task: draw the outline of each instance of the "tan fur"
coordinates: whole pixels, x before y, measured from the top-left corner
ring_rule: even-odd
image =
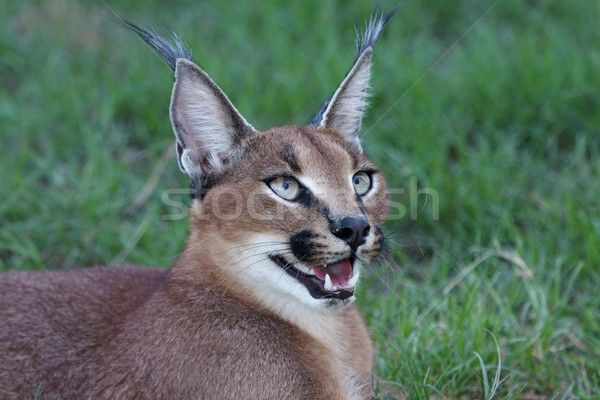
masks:
[[[180,168],[187,173],[198,196],[191,203],[190,234],[185,249],[170,270],[131,266],[98,267],[71,271],[8,273],[0,275],[0,399],[38,398],[43,399],[262,399],[358,400],[372,397],[372,348],[367,330],[356,308],[352,305],[354,284],[363,264],[372,262],[380,253],[384,235],[380,228],[388,213],[387,187],[381,173],[362,152],[357,136],[361,118],[352,113],[349,123],[339,120],[356,105],[356,93],[365,93],[369,75],[352,73],[336,92],[335,103],[329,105],[337,125],[287,126],[257,132],[246,122],[212,80],[190,60],[178,58],[176,65],[176,79],[171,106],[171,116],[177,139]],[[285,200],[269,184],[276,177],[293,177],[304,188],[305,200]],[[367,172],[372,180],[370,190],[362,194],[353,186],[354,175]],[[360,221],[358,241],[343,233],[340,227],[346,220]],[[327,288],[326,279],[315,276],[319,270],[328,270],[341,286]],[[378,32],[371,31],[363,50],[369,59]],[[359,57],[360,68],[369,71],[364,57]]]
[[[285,127],[262,133],[238,167],[200,203],[194,201],[190,241],[176,264],[168,271],[136,267],[99,267],[77,271],[16,273],[2,274],[0,282],[0,398],[31,398],[41,384],[41,399],[104,398],[140,398],[351,399],[366,398],[371,392],[371,344],[362,320],[352,304],[316,310],[275,292],[264,292],[259,282],[248,281],[244,274],[250,268],[261,269],[260,257],[250,260],[251,267],[239,268],[248,255],[242,246],[252,242],[252,235],[267,232],[280,239],[307,226],[327,231],[324,219],[300,207],[284,209],[281,221],[258,220],[249,216],[246,202],[240,216],[230,221],[213,218],[213,200],[226,188],[245,194],[256,189],[256,180],[266,168],[286,168],[286,163],[272,156],[288,144],[297,149],[299,163],[322,189],[337,186],[352,163],[346,144],[330,133],[302,127]],[[381,223],[387,211],[383,179],[379,178],[381,191],[365,206],[374,223]],[[323,198],[342,213],[356,213],[355,201],[341,201]],[[277,206],[264,187],[256,208],[268,212]],[[220,210],[227,214],[235,205],[221,195]],[[333,157],[343,168],[333,168],[327,161]],[[372,165],[364,156],[356,152],[360,163]],[[272,232],[274,223],[279,223],[278,232]]]

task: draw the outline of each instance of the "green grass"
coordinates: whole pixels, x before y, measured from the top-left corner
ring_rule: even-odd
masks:
[[[405,212],[387,223],[389,249],[383,264],[374,268],[361,289],[359,303],[377,347],[376,376],[382,398],[390,388],[411,398],[600,398],[600,184],[600,6],[593,1],[439,0],[424,2],[408,1],[390,25],[375,53],[372,106],[362,127],[367,152],[379,163]],[[173,137],[167,113],[173,75],[138,39],[115,24],[105,6],[96,1],[30,0],[0,4],[0,270],[52,269],[121,262],[162,266],[171,265],[187,237],[187,222],[161,220],[169,210],[161,198],[163,191],[188,185],[171,156]],[[369,16],[371,3],[350,4],[342,1],[266,2],[163,2],[155,1],[108,2],[121,16],[143,25],[176,30],[194,51],[195,60],[209,72],[249,120],[258,127],[307,122],[343,77],[353,58],[353,23]],[[434,215],[434,198],[415,191],[427,189],[439,197],[439,219]],[[151,189],[147,198],[138,197],[145,188]]]

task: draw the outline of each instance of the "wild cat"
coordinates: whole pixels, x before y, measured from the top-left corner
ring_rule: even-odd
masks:
[[[258,131],[245,119],[211,78],[192,61],[190,51],[175,34],[172,43],[156,33],[125,23],[166,60],[175,74],[170,110],[179,167],[189,178],[192,198],[190,233],[185,249],[169,270],[135,266],[103,267],[66,271],[0,274],[0,398],[66,399],[364,399],[372,396],[372,346],[365,325],[353,303],[354,292],[363,264],[376,260],[385,239],[380,226],[388,214],[388,198],[385,180],[376,165],[363,154],[358,134],[366,105],[373,47],[395,10],[384,16],[372,15],[364,35],[357,34],[357,56],[348,74],[308,126],[284,126]]]

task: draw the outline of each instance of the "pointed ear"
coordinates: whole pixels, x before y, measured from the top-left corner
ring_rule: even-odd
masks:
[[[188,175],[192,189],[192,198],[196,195],[194,189],[204,186],[211,176],[220,172],[241,153],[241,140],[256,130],[243,118],[223,92],[203,70],[191,61],[191,51],[179,37],[172,32],[173,43],[153,30],[141,28],[125,20],[119,20],[123,25],[134,32],[163,59],[175,73],[176,81],[174,85],[171,101],[170,116],[176,138],[176,147],[180,169]]]
[[[171,102],[170,115],[177,142],[177,150],[179,165],[182,171],[188,175],[191,182],[204,181],[208,176],[219,172],[241,152],[241,140],[247,135],[256,131],[241,115],[223,92],[205,72],[190,60],[183,58],[176,59],[175,74],[176,80],[174,85]]]
[[[337,132],[347,141],[362,151],[359,136],[363,116],[368,103],[368,94],[373,48],[389,19],[398,11],[399,7],[384,16],[372,15],[363,37],[357,32],[356,40],[357,46],[357,54],[354,64],[331,98],[326,102],[312,122],[313,126],[328,128]]]
[[[321,127],[325,127],[333,130],[337,132],[347,141],[354,145],[362,151],[358,135],[360,130],[363,116],[367,105],[367,100],[371,65],[372,49],[370,46],[359,56],[352,68],[318,117],[321,119],[315,125]]]

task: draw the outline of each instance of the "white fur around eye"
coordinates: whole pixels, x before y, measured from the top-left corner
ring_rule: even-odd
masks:
[[[293,178],[289,177],[277,177],[268,182],[268,186],[279,196],[284,199],[290,201],[294,201],[299,196],[301,189],[298,181]]]
[[[355,174],[352,178],[352,182],[355,192],[360,196],[366,194],[371,188],[371,178],[367,172],[362,171]]]

